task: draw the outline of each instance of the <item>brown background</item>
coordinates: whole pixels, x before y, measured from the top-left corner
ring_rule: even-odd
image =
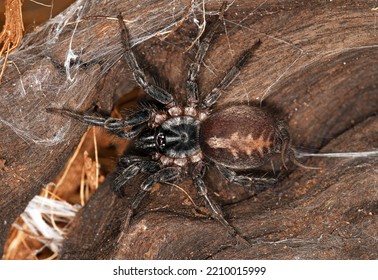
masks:
[[[172,186],[159,186],[138,210],[128,235],[123,232],[124,207],[128,197],[137,189],[138,181],[127,187],[125,200],[116,198],[105,184],[97,191],[75,220],[61,252],[63,259],[107,259],[111,258],[162,259],[256,258],[275,259],[377,259],[377,157],[361,158],[312,160],[306,161],[307,165],[323,167],[320,171],[292,167],[287,173],[280,174],[281,181],[273,188],[256,196],[240,187],[219,180],[219,175],[210,171],[205,181],[217,192],[227,218],[252,244],[251,248],[238,245],[218,223],[193,213],[193,206],[186,202],[186,196]],[[376,1],[253,1],[235,1],[226,14],[226,28],[221,29],[210,49],[200,82],[203,93],[212,88],[237,55],[250,46],[255,38],[259,38],[263,43],[236,83],[227,93],[220,106],[242,101],[251,103],[267,92],[264,104],[274,109],[279,116],[288,122],[296,146],[321,152],[366,151],[376,149],[378,141],[377,103],[378,45]],[[63,95],[56,95],[54,90],[64,83],[66,78],[61,68],[72,26],[68,26],[48,52],[30,48],[13,54],[25,83],[43,67],[53,72],[44,89],[45,98],[39,99],[31,94],[28,100],[18,94],[11,94],[13,86],[20,78],[18,73],[10,67],[1,86],[1,101],[0,116],[16,123],[27,123],[40,135],[54,135],[51,127],[34,124],[51,104],[74,106],[80,95],[94,80],[86,78],[97,76],[98,80],[79,107],[84,111],[95,104],[108,112],[120,88],[133,86],[129,72],[124,62],[116,63],[105,75],[100,71],[110,58],[102,47],[106,45],[115,46],[117,53],[122,51],[119,41],[117,22],[100,20],[94,25],[91,21],[78,25],[77,39],[86,54],[95,53],[99,59],[83,56],[83,63],[89,60],[77,73],[81,81]],[[82,124],[74,123],[68,130],[64,141],[49,147],[25,141],[6,125],[1,126],[0,157],[5,161],[6,169],[1,170],[0,196],[0,217],[6,221],[0,232],[1,246],[5,242],[12,222],[23,210],[30,199],[39,192],[43,182],[47,182],[56,176],[70,155],[85,129]],[[193,24],[186,23],[166,41],[155,37],[135,47],[150,71],[158,68],[161,75],[170,81],[171,87],[180,97],[186,73],[184,51],[197,35]],[[161,1],[157,4],[145,1],[137,8],[135,2],[113,1],[114,5],[104,6],[101,1],[85,8],[85,15],[115,15],[121,10],[125,18],[145,21],[170,6],[170,1]],[[154,21],[153,31],[169,24],[172,18],[161,14],[161,21]],[[42,54],[38,64],[23,63],[23,58]],[[50,116],[48,121],[59,126],[65,123],[60,116]],[[179,183],[196,199],[190,181]],[[207,11],[216,11],[219,3],[211,2],[206,5]],[[95,41],[88,42],[84,34],[98,34]],[[42,40],[44,29],[32,35],[38,40]],[[26,116],[14,113],[20,108],[30,114]],[[137,28],[138,21],[129,25],[131,32]],[[188,2],[178,3],[184,8]],[[12,103],[13,109],[6,109]]]

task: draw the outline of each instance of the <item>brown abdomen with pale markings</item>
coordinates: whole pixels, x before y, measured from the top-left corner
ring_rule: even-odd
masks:
[[[235,170],[246,170],[258,167],[262,165],[268,161],[272,153],[279,149],[276,145],[277,132],[276,121],[273,116],[261,108],[244,105],[238,105],[222,110],[211,115],[201,123],[199,137],[200,146],[203,154],[214,162]]]

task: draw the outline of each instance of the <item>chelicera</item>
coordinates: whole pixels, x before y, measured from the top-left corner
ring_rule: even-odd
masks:
[[[197,82],[200,68],[213,36],[223,19],[227,3],[223,3],[216,23],[212,25],[199,44],[194,61],[190,64],[186,84],[187,99],[185,105],[179,105],[171,93],[155,84],[148,83],[147,78],[130,46],[128,30],[121,15],[118,16],[125,58],[138,84],[158,105],[145,106],[138,111],[122,119],[110,118],[83,114],[66,109],[49,109],[49,111],[58,112],[87,124],[103,127],[110,132],[122,138],[134,138],[135,145],[145,156],[124,154],[119,161],[115,178],[110,186],[115,193],[122,196],[124,185],[141,172],[147,175],[128,207],[127,218],[129,222],[133,212],[155,184],[175,182],[187,176],[191,177],[199,196],[203,198],[210,215],[224,226],[231,235],[242,238],[223,216],[221,209],[208,193],[204,178],[208,165],[214,165],[227,180],[248,187],[266,185],[274,183],[276,179],[241,175],[239,171],[246,171],[260,167],[268,161],[273,154],[281,153],[283,160],[294,159],[288,131],[286,125],[264,109],[243,104],[233,105],[217,111],[211,111],[219,98],[240,72],[260,43],[260,40],[243,53],[217,86],[206,94],[201,94]]]

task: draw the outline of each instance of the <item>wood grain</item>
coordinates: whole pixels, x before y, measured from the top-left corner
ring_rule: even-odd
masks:
[[[173,186],[158,185],[136,213],[129,232],[124,232],[124,209],[129,197],[135,192],[142,177],[126,187],[126,198],[118,199],[105,184],[96,192],[74,221],[61,253],[61,259],[319,259],[374,259],[378,257],[376,228],[378,223],[377,169],[378,157],[364,158],[309,160],[304,163],[311,166],[321,166],[322,170],[309,170],[292,166],[288,172],[280,174],[280,181],[273,189],[254,195],[238,186],[220,180],[216,171],[209,172],[206,179],[207,185],[219,194],[216,198],[222,205],[227,218],[252,244],[251,248],[239,245],[219,224],[194,211],[185,194]],[[378,147],[378,93],[378,32],[375,25],[377,12],[373,10],[375,1],[248,1],[238,0],[226,12],[226,26],[216,35],[205,62],[200,80],[202,92],[209,92],[239,55],[258,39],[263,43],[238,79],[222,99],[220,106],[226,106],[234,102],[258,103],[263,95],[265,105],[288,122],[295,146],[324,152],[367,151]],[[64,142],[49,147],[31,144],[23,139],[7,126],[3,124],[0,134],[0,156],[6,167],[1,170],[0,199],[0,216],[4,225],[0,229],[0,247],[4,244],[11,224],[41,187],[55,176],[70,155],[85,129],[83,125],[75,122],[69,129]],[[188,58],[182,51],[196,35],[194,26],[187,23],[164,41],[154,38],[136,47],[136,51],[151,69],[159,69],[160,74],[167,79],[178,97],[182,96]],[[115,94],[121,87],[134,85],[124,62],[118,63],[103,76],[81,105],[83,112],[97,103],[101,109],[109,110]],[[12,84],[20,78],[18,72],[9,70],[4,77],[0,97],[8,105],[10,97],[15,107],[42,113],[49,104],[63,104],[58,96],[46,90],[44,101],[31,99],[26,102],[17,96],[11,97]],[[57,74],[49,81],[53,90],[67,78],[56,65],[63,65],[64,49],[58,41],[53,49],[36,64],[22,66],[21,77],[26,77],[44,66]],[[148,2],[137,9],[119,1],[111,8],[94,3],[85,13],[92,14],[117,14],[116,10],[131,11],[127,16],[143,17],[156,8],[156,4]],[[100,32],[98,28],[110,28],[106,38],[100,37],[90,46],[94,48],[105,40],[115,44],[119,38],[116,22],[103,21],[102,25],[83,25],[87,32]],[[101,71],[102,61],[97,61],[80,70],[79,75],[86,75],[86,71]],[[201,205],[189,180],[179,184]],[[64,96],[73,107],[77,92],[73,91]],[[216,11],[219,4],[212,2],[207,5],[208,10]],[[62,124],[61,116],[52,116],[49,121]],[[43,127],[34,127],[41,134],[52,134]],[[31,113],[26,117],[32,127],[35,114]],[[7,114],[8,110],[1,105],[0,116]],[[163,19],[156,28],[168,25]],[[167,1],[160,1],[159,5],[169,5]]]

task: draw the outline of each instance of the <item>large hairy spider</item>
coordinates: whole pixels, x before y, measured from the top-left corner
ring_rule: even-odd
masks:
[[[259,178],[237,174],[238,171],[245,171],[259,167],[266,163],[274,153],[281,153],[283,161],[288,158],[293,160],[293,150],[290,144],[290,138],[285,123],[277,120],[269,113],[261,108],[244,105],[234,105],[219,111],[211,112],[212,107],[235,78],[251,56],[253,51],[260,45],[260,40],[243,53],[217,86],[201,99],[197,81],[200,68],[214,33],[222,21],[227,2],[222,4],[217,21],[201,40],[194,60],[190,66],[186,83],[187,100],[185,106],[180,106],[171,93],[154,84],[149,84],[130,46],[128,30],[121,15],[118,16],[125,58],[139,86],[161,106],[145,107],[123,119],[107,118],[82,114],[65,109],[48,109],[51,111],[58,112],[87,124],[103,127],[112,133],[122,138],[135,138],[135,145],[149,155],[148,157],[124,155],[119,162],[117,175],[110,186],[115,193],[122,195],[124,185],[140,173],[148,174],[128,207],[128,224],[133,212],[155,184],[173,182],[185,176],[190,176],[199,195],[205,200],[206,206],[211,216],[225,226],[230,234],[241,238],[237,231],[225,219],[219,206],[209,195],[204,180],[207,165],[214,165],[227,180],[249,187],[275,183],[275,179]]]

